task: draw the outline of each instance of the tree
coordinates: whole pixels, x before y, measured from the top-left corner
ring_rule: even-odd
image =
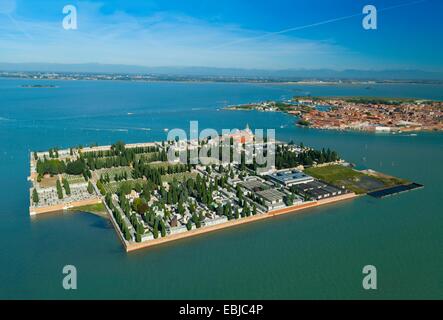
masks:
[[[134,189],[135,189],[137,193],[141,193],[142,189],[142,185],[140,183],[136,183],[134,187]]]
[[[87,190],[89,194],[93,194],[94,191],[93,186],[90,180],[88,183],[88,185]]]
[[[237,184],[236,189],[236,196],[239,198],[241,198],[243,193],[239,184]]]
[[[79,175],[83,173],[86,167],[84,162],[82,159],[78,159],[74,161],[67,162],[66,167],[66,173],[74,175]]]
[[[240,215],[242,218],[245,217],[246,213],[247,205],[245,202],[245,207],[243,207],[241,212]]]
[[[106,194],[106,189],[105,189],[103,184],[101,180],[98,180],[96,184],[101,194],[104,195]]]
[[[133,207],[135,211],[141,215],[142,215],[147,211],[149,207],[147,203],[142,200],[142,198],[135,198],[133,202]]]
[[[121,194],[127,195],[127,194],[131,193],[132,187],[131,183],[129,182],[123,182],[120,186],[118,191],[120,195]]]
[[[192,214],[196,212],[196,207],[194,203],[192,202],[189,206],[189,210],[191,213]]]
[[[36,205],[39,201],[39,198],[37,190],[35,188],[33,189],[32,198],[33,201]]]
[[[184,215],[183,214],[185,211],[185,207],[184,209],[183,202],[181,201],[179,201],[178,206],[178,211],[180,215]]]
[[[144,229],[142,223],[138,223],[137,226],[137,234],[141,234],[140,235],[144,233]]]
[[[56,186],[58,197],[59,199],[63,199],[63,192],[61,184],[59,179],[58,178],[56,182]]]
[[[158,232],[158,223],[159,225],[158,219],[156,219],[154,224],[153,231],[152,230],[154,238],[157,239],[159,235]]]
[[[201,222],[198,215],[196,214],[195,213],[192,217],[192,219],[196,226],[196,228],[200,228],[201,226]]]
[[[162,237],[165,237],[166,235],[166,228],[163,220],[160,220],[161,234]]]
[[[122,141],[117,141],[116,143],[111,146],[111,148],[115,153],[117,155],[123,153],[125,150],[125,143]]]
[[[53,159],[49,160],[45,158],[43,161],[39,159],[37,162],[36,170],[38,174],[42,175],[49,173],[52,177],[52,175],[59,174],[65,172],[66,168],[66,166],[64,162],[56,159]]]
[[[222,216],[224,211],[223,208],[224,207],[220,204],[217,208],[217,215]]]
[[[123,229],[124,236],[127,241],[131,240],[132,238],[129,230],[127,226],[125,225],[127,224],[124,224]]]
[[[243,208],[244,216],[249,217],[250,215],[250,209],[248,204],[246,202],[244,209]]]
[[[293,194],[289,194],[291,195],[287,195],[284,199],[285,204],[288,206],[289,206],[293,205],[295,197]]]
[[[191,219],[189,219],[186,225],[188,231],[192,229],[192,224]]]
[[[62,179],[63,183],[63,186],[65,190],[66,195],[70,195],[71,194],[70,187],[68,180],[65,178]]]

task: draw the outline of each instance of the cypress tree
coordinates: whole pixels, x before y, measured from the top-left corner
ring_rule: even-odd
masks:
[[[59,199],[63,199],[63,191],[61,186],[60,181],[58,178],[56,182],[56,186],[58,197]]]
[[[238,207],[236,207],[234,215],[235,219],[238,219],[239,217],[239,212]]]
[[[71,193],[69,183],[67,179],[65,178],[63,178],[63,186],[65,190],[66,195],[70,195]]]
[[[159,234],[158,233],[158,219],[156,219],[154,224],[153,231],[153,235],[155,239],[157,239]]]
[[[88,185],[87,190],[89,194],[93,194],[94,188],[93,190],[93,186],[90,180],[88,183]]]
[[[35,204],[37,204],[39,202],[39,198],[37,190],[34,187],[32,194],[32,199]]]

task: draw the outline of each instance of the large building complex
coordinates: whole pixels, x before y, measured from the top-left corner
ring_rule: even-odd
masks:
[[[272,180],[286,187],[290,187],[290,186],[298,184],[311,182],[314,181],[314,178],[300,171],[293,169],[287,169],[283,170],[280,170],[268,176],[272,179]]]

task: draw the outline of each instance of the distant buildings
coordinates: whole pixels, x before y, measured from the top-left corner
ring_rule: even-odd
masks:
[[[443,102],[439,101],[425,101],[401,99],[376,98],[363,100],[357,98],[351,99],[330,98],[326,99],[316,99],[317,106],[329,106],[331,109],[322,111],[316,108],[300,113],[302,121],[306,123],[311,127],[321,129],[354,130],[373,132],[419,131],[443,130]]]

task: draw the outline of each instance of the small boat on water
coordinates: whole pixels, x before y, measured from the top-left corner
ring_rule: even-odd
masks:
[[[163,130],[164,132],[168,132],[170,130],[168,128],[164,128]]]

